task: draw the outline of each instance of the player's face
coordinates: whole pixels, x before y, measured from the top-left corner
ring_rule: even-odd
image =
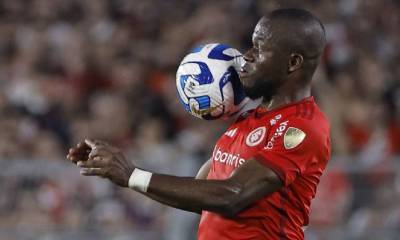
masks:
[[[252,38],[253,44],[252,48],[247,51],[244,56],[245,62],[239,74],[245,92],[247,96],[253,99],[264,97],[264,101],[270,100],[273,95],[275,95],[278,89],[281,85],[285,75],[286,75],[286,61],[276,48],[273,41],[273,34],[270,22],[267,18],[262,18],[255,28]]]

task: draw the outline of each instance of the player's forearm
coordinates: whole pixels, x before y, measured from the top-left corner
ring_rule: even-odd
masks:
[[[147,192],[143,193],[147,196],[159,202],[182,210],[200,213],[202,210],[210,211],[225,215],[230,215],[233,201],[240,192],[240,187],[232,183],[227,180],[223,181],[219,180],[200,180],[189,177],[180,177],[158,174],[153,174]]]
[[[161,203],[168,205],[172,207],[178,208],[181,206],[175,202],[177,201],[167,201],[166,199],[158,197],[157,195],[147,192],[143,192],[141,193],[152,199]],[[211,160],[209,160],[205,162],[199,170],[195,178],[196,179],[202,179],[202,180],[206,179],[208,174],[210,170],[211,162]],[[201,214],[202,209],[196,209],[189,206],[190,207],[186,207],[184,210],[196,213]]]
[[[148,197],[160,203],[168,206],[186,211],[195,213],[200,214],[202,213],[202,210],[194,207],[188,206],[185,207],[180,204],[175,200],[167,199],[163,197],[159,197],[159,196],[153,193],[147,192],[143,192],[139,191],[139,192]]]

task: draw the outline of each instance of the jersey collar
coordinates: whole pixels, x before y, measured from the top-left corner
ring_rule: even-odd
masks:
[[[266,107],[259,105],[255,110],[255,116],[258,117],[264,116],[266,114],[273,113],[281,110],[287,108],[300,104],[306,102],[314,102],[314,98],[313,96],[309,96],[299,101],[290,103],[279,107],[272,110],[268,110]]]

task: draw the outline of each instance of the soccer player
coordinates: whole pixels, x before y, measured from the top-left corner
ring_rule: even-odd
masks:
[[[161,203],[184,210],[201,213],[198,235],[199,240],[257,239],[304,239],[303,227],[308,225],[311,200],[315,196],[317,185],[330,156],[329,124],[311,96],[311,80],[325,45],[325,31],[320,21],[309,12],[299,9],[282,9],[274,11],[260,19],[252,35],[253,46],[244,54],[245,62],[240,73],[240,77],[246,93],[251,98],[263,97],[263,104],[256,109],[243,113],[217,141],[211,158],[200,170],[197,177],[179,177],[154,173],[141,169],[125,158],[119,149],[106,143],[94,140],[87,140],[70,149],[67,158],[80,166],[82,175],[103,177],[122,187],[129,187]]]

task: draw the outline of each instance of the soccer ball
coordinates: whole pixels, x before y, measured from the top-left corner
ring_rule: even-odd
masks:
[[[245,95],[237,73],[244,61],[242,54],[237,50],[227,45],[218,43],[213,43],[194,48],[181,62],[176,75],[176,82],[179,98],[186,111],[196,117],[207,120],[222,119],[226,119],[238,113],[246,104],[249,100]]]

